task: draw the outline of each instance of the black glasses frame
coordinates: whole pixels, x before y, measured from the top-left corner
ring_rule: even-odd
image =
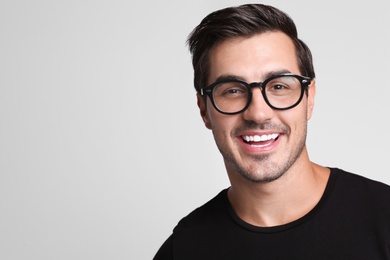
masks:
[[[293,108],[299,104],[302,100],[304,93],[307,89],[311,82],[312,78],[294,74],[278,74],[280,75],[275,75],[268,78],[262,82],[258,82],[248,83],[244,81],[237,79],[225,79],[217,81],[213,83],[206,87],[200,89],[200,93],[202,96],[206,95],[210,98],[211,102],[216,110],[221,113],[231,115],[240,113],[246,110],[249,106],[252,100],[252,89],[256,87],[260,87],[262,95],[267,105],[273,109],[278,110],[287,110]],[[297,102],[289,107],[283,108],[274,107],[269,101],[266,95],[266,92],[264,86],[269,82],[274,79],[280,77],[295,77],[300,81],[301,85],[301,93],[299,98]],[[226,112],[219,109],[215,102],[212,94],[214,88],[218,85],[222,83],[226,83],[229,82],[236,82],[240,83],[245,86],[248,90],[248,99],[247,103],[244,108],[236,112]]]

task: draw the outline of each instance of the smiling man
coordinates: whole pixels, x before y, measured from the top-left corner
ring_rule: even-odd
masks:
[[[294,23],[287,15],[274,7],[257,4],[222,9],[207,16],[194,30],[189,37],[188,42],[192,54],[199,110],[206,127],[212,131],[217,146],[222,154],[231,186],[181,220],[153,259],[359,259],[390,259],[390,186],[339,169],[320,166],[310,161],[306,145],[307,124],[312,115],[316,90],[315,74],[310,49],[298,38]]]

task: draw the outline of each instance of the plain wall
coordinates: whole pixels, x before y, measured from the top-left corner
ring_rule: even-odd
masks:
[[[247,2],[198,0],[182,1],[129,1],[119,0],[101,1],[83,0],[53,1],[1,0],[0,8],[0,259],[57,259],[151,259],[179,220],[229,185],[222,160],[209,130],[204,127],[197,108],[190,55],[185,44],[188,35],[204,16],[217,9]],[[342,168],[390,184],[388,165],[390,138],[388,133],[390,104],[389,99],[390,42],[388,4],[386,0],[358,1],[346,1],[272,0],[262,2],[271,4],[287,12],[296,22],[300,36],[309,46],[313,52],[317,77],[317,95],[313,118],[309,123],[308,148],[312,160],[322,165]]]

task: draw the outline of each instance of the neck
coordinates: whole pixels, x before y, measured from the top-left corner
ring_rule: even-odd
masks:
[[[243,220],[255,226],[275,226],[289,223],[302,217],[314,208],[321,198],[324,192],[330,172],[329,169],[322,167],[311,162],[307,159],[306,163],[295,164],[281,177],[274,181],[266,183],[254,183],[247,180],[237,174],[228,174],[232,185],[228,193],[228,197],[231,204],[237,215]]]

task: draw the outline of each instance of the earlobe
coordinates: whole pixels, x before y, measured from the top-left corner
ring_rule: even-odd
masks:
[[[206,99],[198,93],[197,94],[197,103],[200,110],[200,113],[205,125],[208,129],[211,129],[211,126],[210,121],[208,116],[207,111]]]
[[[314,78],[308,88],[308,99],[307,120],[309,120],[311,118],[314,106],[314,102],[316,91],[316,82]]]

